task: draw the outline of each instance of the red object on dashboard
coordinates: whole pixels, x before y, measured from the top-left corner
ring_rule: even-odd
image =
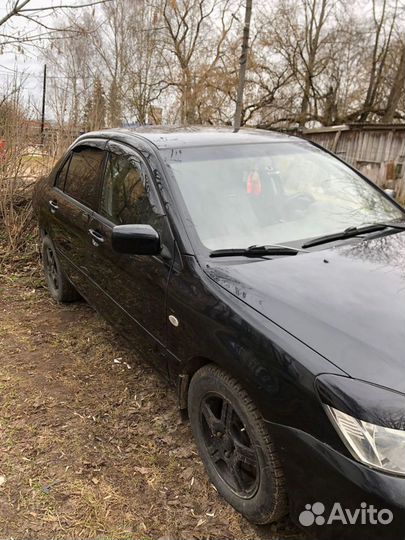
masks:
[[[258,172],[256,171],[255,171],[248,176],[247,185],[247,193],[255,196],[259,196],[261,194],[262,188],[260,177]]]

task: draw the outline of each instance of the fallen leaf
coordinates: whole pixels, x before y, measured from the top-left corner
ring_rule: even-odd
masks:
[[[147,475],[151,473],[150,472],[151,469],[144,467],[139,467],[135,466],[134,469],[137,472],[143,475]]]
[[[193,469],[192,467],[188,467],[180,474],[180,478],[181,478],[187,481],[191,480],[191,479],[193,476]]]

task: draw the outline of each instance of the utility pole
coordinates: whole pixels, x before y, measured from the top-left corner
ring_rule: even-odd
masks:
[[[250,24],[252,9],[252,0],[246,0],[245,18],[244,23],[242,44],[240,61],[239,78],[235,111],[233,127],[235,133],[239,130],[241,123],[242,108],[246,69],[249,44]]]
[[[46,87],[47,67],[45,63],[44,67],[43,76],[43,87],[42,104],[41,125],[41,131],[40,129],[41,135],[41,143],[44,144],[44,134],[45,114],[46,93]]]

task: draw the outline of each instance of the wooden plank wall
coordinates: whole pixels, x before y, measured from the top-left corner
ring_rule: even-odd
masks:
[[[305,130],[301,135],[327,148],[352,165],[383,188],[393,188],[398,194],[403,188],[405,165],[405,126],[370,129],[358,128],[354,129],[348,126],[342,126],[341,129],[328,130],[314,129]]]

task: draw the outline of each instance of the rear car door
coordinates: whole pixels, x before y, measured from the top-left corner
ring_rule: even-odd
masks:
[[[142,155],[130,147],[123,144],[110,141],[107,146],[108,153],[101,193],[99,210],[91,216],[89,231],[93,236],[92,250],[90,255],[92,278],[99,290],[98,302],[102,311],[115,320],[111,321],[137,346],[155,363],[157,368],[167,373],[167,362],[155,352],[165,354],[166,336],[166,289],[173,261],[174,240],[165,214],[154,185],[149,165]],[[112,250],[111,236],[114,225],[131,224],[150,224],[158,231],[163,247],[161,254],[154,256],[121,254]]]
[[[52,197],[49,201],[50,222],[50,233],[56,249],[68,276],[86,298],[91,299],[92,293],[88,279],[88,254],[91,244],[91,238],[88,231],[90,220],[94,210],[98,205],[100,182],[106,155],[104,148],[106,141],[93,141],[89,140],[78,145],[71,150],[56,176]]]

